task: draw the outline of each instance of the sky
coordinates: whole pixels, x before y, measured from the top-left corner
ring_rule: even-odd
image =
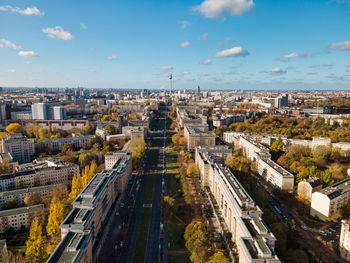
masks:
[[[224,89],[229,90],[317,90],[326,89],[331,90],[350,89],[350,0],[166,0],[103,0],[99,1],[85,0],[46,0],[0,1],[0,87],[70,87],[136,89],[167,89],[169,85],[168,74],[173,73],[173,89],[194,89],[197,84],[204,90]]]

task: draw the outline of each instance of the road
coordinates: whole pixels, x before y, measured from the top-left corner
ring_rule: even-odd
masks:
[[[167,114],[166,107],[161,107],[159,114],[160,117],[152,122],[150,134],[149,134],[151,145],[146,148],[143,161],[141,164],[140,176],[135,176],[133,180],[133,185],[129,187],[126,195],[119,203],[111,221],[112,229],[107,238],[109,240],[103,247],[97,262],[112,262],[131,263],[133,259],[134,253],[140,253],[140,251],[135,251],[136,241],[138,236],[145,198],[146,192],[153,190],[152,210],[151,212],[145,257],[145,262],[158,262],[164,258],[162,253],[168,253],[163,248],[163,237],[164,231],[161,231],[161,226],[163,222],[160,205],[162,195],[164,195],[166,166],[166,118]],[[153,172],[152,167],[155,158],[158,158],[155,176],[154,185],[150,185],[150,173]],[[135,199],[129,198],[129,194],[133,194]]]

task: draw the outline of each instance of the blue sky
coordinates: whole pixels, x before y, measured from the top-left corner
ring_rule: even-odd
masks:
[[[13,87],[19,86],[30,87],[72,87],[81,86],[89,88],[139,88],[156,89],[169,87],[167,77],[170,72],[174,75],[174,89],[192,89],[198,84],[203,89],[303,89],[307,90],[322,89],[350,89],[350,0],[199,0],[195,1],[173,0],[122,1],[118,0],[90,1],[92,0],[56,1],[49,0],[0,1],[0,86]]]

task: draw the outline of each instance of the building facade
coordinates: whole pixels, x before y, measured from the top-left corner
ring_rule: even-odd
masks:
[[[341,257],[347,261],[348,262],[350,262],[350,224],[349,220],[342,220],[341,223],[341,228],[339,242],[339,249]]]
[[[20,163],[30,162],[35,152],[34,141],[30,140],[26,137],[21,134],[9,134],[8,133],[7,138],[2,139],[1,144],[1,151],[4,153],[10,153],[14,161],[18,161]]]

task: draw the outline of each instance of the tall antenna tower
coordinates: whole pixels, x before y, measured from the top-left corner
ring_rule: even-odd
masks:
[[[170,96],[172,93],[172,81],[173,77],[171,73],[170,73],[169,77],[170,85]]]

